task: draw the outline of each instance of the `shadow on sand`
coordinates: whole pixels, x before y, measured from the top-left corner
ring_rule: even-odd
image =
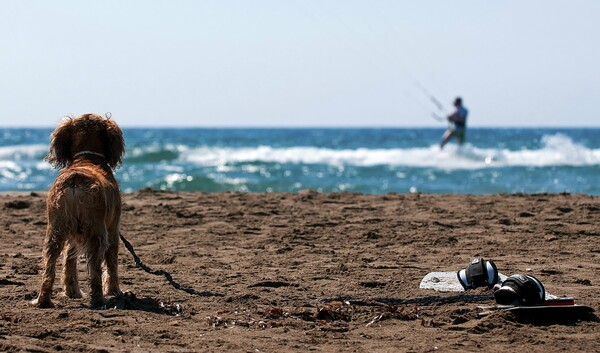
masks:
[[[135,294],[131,292],[124,292],[122,296],[110,298],[104,308],[111,308],[125,310],[133,310],[149,312],[172,316],[178,316],[183,314],[183,309],[179,304],[163,302],[156,299],[147,297],[145,298],[137,298]]]

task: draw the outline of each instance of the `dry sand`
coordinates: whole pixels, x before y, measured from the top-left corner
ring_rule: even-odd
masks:
[[[195,296],[172,288],[163,277],[153,276],[137,268],[124,246],[120,250],[121,289],[130,291],[126,299],[114,303],[121,309],[90,310],[86,301],[63,298],[59,277],[55,286],[54,309],[38,309],[27,306],[39,289],[39,264],[45,226],[45,194],[1,193],[0,197],[2,244],[0,251],[0,351],[62,352],[190,352],[213,351],[259,352],[304,351],[333,352],[417,352],[444,351],[510,352],[599,351],[600,322],[594,314],[574,320],[525,321],[505,312],[478,318],[476,306],[494,304],[483,288],[462,296],[419,289],[420,279],[431,270],[454,271],[464,267],[473,256],[492,258],[503,274],[526,273],[537,276],[552,294],[574,296],[578,302],[600,309],[600,198],[582,195],[400,195],[320,194],[313,192],[260,194],[248,193],[175,193],[145,191],[123,195],[122,231],[148,266],[169,271],[176,281],[201,291],[209,291],[223,296]],[[86,281],[85,258],[80,259],[81,279]]]

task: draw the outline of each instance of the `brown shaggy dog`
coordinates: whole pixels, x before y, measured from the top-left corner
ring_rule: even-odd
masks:
[[[54,307],[51,300],[57,259],[64,247],[63,275],[62,280],[65,293],[69,298],[82,298],[82,293],[79,286],[77,272],[78,252],[81,248],[87,257],[87,262],[90,290],[90,303],[92,307],[103,306],[105,302],[104,295],[121,296],[118,278],[118,264],[119,226],[121,210],[121,201],[119,187],[112,171],[121,164],[124,151],[124,142],[121,129],[114,121],[95,114],[85,114],[77,117],[68,119],[58,126],[51,136],[50,152],[45,159],[55,167],[62,169],[49,191],[47,199],[47,227],[43,250],[43,272],[41,288],[38,297],[30,303],[38,307]],[[107,266],[102,280],[102,263]]]

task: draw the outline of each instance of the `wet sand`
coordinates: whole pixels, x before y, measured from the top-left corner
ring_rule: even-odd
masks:
[[[333,352],[530,351],[598,351],[600,322],[594,314],[572,319],[525,320],[503,311],[479,318],[477,306],[495,304],[484,288],[461,295],[418,289],[421,278],[430,271],[455,271],[465,267],[472,257],[480,256],[494,260],[502,274],[523,273],[535,275],[552,294],[576,297],[576,302],[600,309],[600,198],[583,195],[437,195],[411,194],[366,195],[346,193],[319,194],[308,190],[298,193],[177,193],[144,191],[123,195],[122,232],[148,267],[169,271],[178,283],[213,295],[194,295],[172,288],[163,277],[151,275],[135,267],[131,254],[121,245],[119,262],[122,290],[129,291],[124,299],[110,302],[116,309],[89,310],[86,300],[64,298],[60,284],[60,264],[53,299],[56,309],[38,309],[27,306],[39,289],[41,249],[46,224],[44,193],[0,193],[2,244],[0,251],[0,351],[71,352],[188,352],[211,351],[261,352],[302,351]],[[87,280],[83,256],[79,266],[81,281]]]

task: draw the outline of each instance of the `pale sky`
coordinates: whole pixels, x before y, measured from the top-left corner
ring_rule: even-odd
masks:
[[[109,112],[122,126],[249,126],[286,127],[299,126],[374,127],[445,126],[429,116],[436,109],[414,82],[418,82],[450,108],[454,96],[461,95],[470,113],[469,126],[587,126],[600,127],[600,0],[546,1],[471,1],[329,0],[109,1],[20,1],[0,1],[0,126],[53,126],[65,115]]]

